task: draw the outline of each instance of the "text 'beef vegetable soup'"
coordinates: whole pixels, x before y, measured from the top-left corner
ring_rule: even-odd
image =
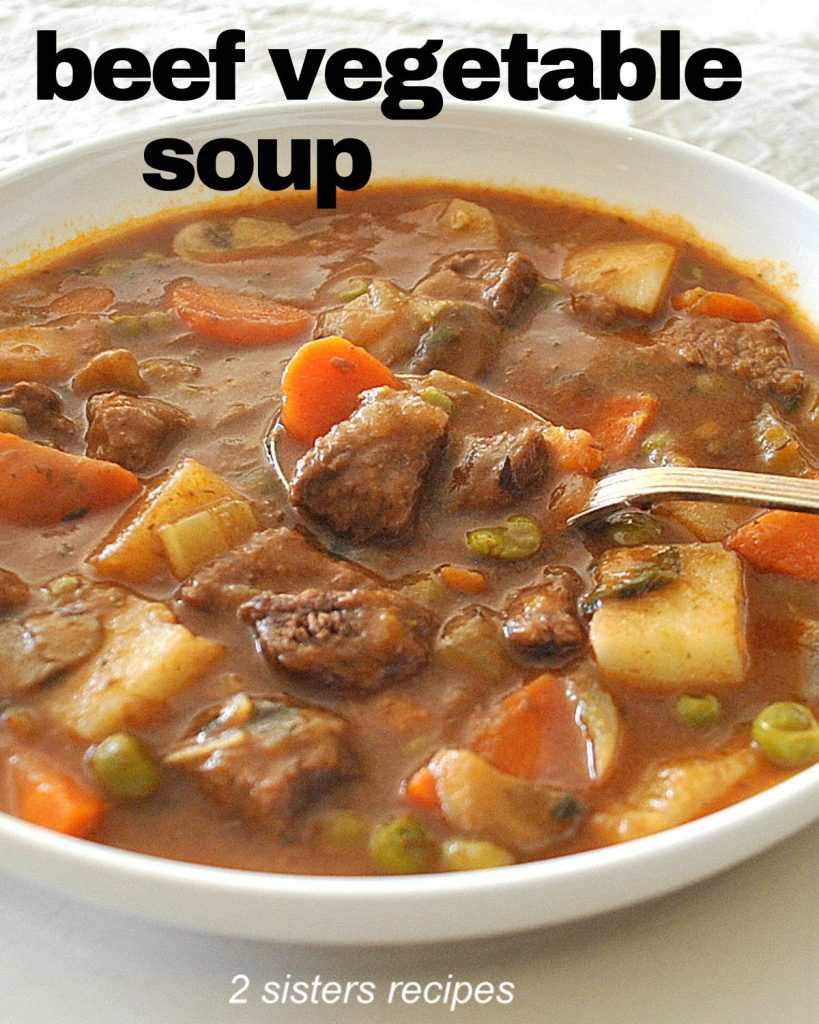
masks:
[[[688,243],[615,216],[534,195],[418,183],[346,196],[338,211],[317,214],[308,197],[162,221],[85,247],[3,283],[0,301],[0,808],[25,820],[102,843],[179,859],[258,870],[326,874],[408,873],[499,866],[617,843],[676,826],[764,789],[819,758],[819,525],[810,515],[672,500],[582,529],[566,527],[600,475],[630,466],[691,465],[811,476],[819,456],[819,396],[812,343],[773,292]],[[263,444],[276,419],[277,474]]]

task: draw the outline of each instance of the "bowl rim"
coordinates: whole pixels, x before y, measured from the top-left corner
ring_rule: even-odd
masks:
[[[168,859],[65,836],[0,813],[0,866],[19,874],[42,878],[45,872],[79,866],[101,880],[158,885],[160,896],[172,886],[196,900],[217,890],[222,897],[277,897],[289,907],[331,901],[324,913],[360,911],[347,932],[323,939],[308,928],[298,933],[297,940],[316,944],[377,943],[463,938],[511,931],[586,917],[669,892],[728,867],[799,830],[819,815],[819,767],[818,763],[735,804],[657,834],[606,847],[490,870],[397,876],[342,876],[301,875],[217,867]],[[601,138],[641,148],[649,159],[654,152],[677,155],[759,185],[819,217],[819,200],[786,183],[722,155],[647,130],[603,123],[552,111],[449,101],[436,121],[480,130],[495,118],[506,134],[537,123],[559,127],[580,140]],[[260,118],[276,118],[289,127],[327,122],[369,126],[385,121],[375,101],[353,104],[330,100],[256,105],[225,111],[206,110],[183,118],[135,126],[124,131],[69,146],[12,167],[0,174],[0,203],[6,186],[23,182],[29,176],[150,138],[166,129],[176,134],[246,124]],[[425,929],[412,921],[397,936],[368,936],[365,913],[396,912],[396,901],[427,907],[443,894],[454,898],[462,911],[480,894],[526,899],[543,885],[551,890],[570,879],[579,883],[596,878],[594,905],[545,909],[538,903],[516,921],[493,920],[477,925],[468,915],[460,921],[455,912]],[[279,926],[242,928],[233,923],[196,922],[192,909],[182,916],[185,925],[201,930],[255,937],[289,938]],[[687,866],[670,878],[666,871],[680,866],[681,853],[711,848],[708,870]],[[181,916],[169,905],[166,912],[155,902],[146,915],[173,923]],[[741,838],[748,823],[769,820],[775,834],[763,829]],[[646,868],[641,882],[622,892],[618,885],[624,876],[637,877]],[[93,901],[103,902],[88,881],[80,894]],[[196,205],[191,202],[165,208],[180,213]],[[250,199],[258,197],[256,191],[244,190]],[[129,912],[139,914],[139,907],[127,906]],[[511,182],[507,188],[527,190]]]

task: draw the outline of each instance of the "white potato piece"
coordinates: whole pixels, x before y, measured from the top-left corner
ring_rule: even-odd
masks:
[[[676,258],[676,249],[668,243],[654,241],[606,242],[583,247],[570,253],[564,262],[563,277],[572,292],[589,292],[601,295],[617,303],[625,312],[650,317],[655,313],[663,297],[672,273]]]
[[[77,364],[86,361],[87,357],[100,349],[105,341],[99,326],[86,323],[81,325],[61,326],[11,327],[0,329],[0,383],[25,380],[38,382],[62,380],[75,369]]]
[[[672,517],[694,535],[698,540],[707,542],[720,541],[744,522],[753,517],[755,511],[745,506],[712,502],[676,500],[665,502],[654,506],[654,512]]]
[[[738,751],[709,758],[691,758],[670,762],[651,768],[645,772],[625,801],[617,802],[593,815],[591,821],[593,829],[600,839],[607,843],[621,842],[656,833],[684,823],[707,812],[729,795],[732,789],[755,772],[758,765],[757,757],[749,747]]]
[[[222,645],[195,635],[179,623],[167,605],[128,595],[105,617],[103,644],[94,657],[68,673],[53,690],[48,703],[50,714],[70,731],[87,741],[98,741],[113,732],[153,717],[170,697],[198,680],[225,653]]]
[[[566,678],[565,685],[567,696],[576,704],[576,715],[585,733],[590,750],[588,758],[590,779],[597,786],[608,777],[615,765],[621,731],[621,720],[619,712],[611,696],[588,669],[580,668]]]
[[[97,549],[87,560],[102,575],[131,583],[145,583],[167,569],[166,554],[158,531],[163,526],[193,514],[221,499],[242,499],[240,495],[220,476],[193,459],[187,458],[180,463],[172,473],[155,487],[131,510],[119,521]]]
[[[223,499],[208,507],[176,521],[159,527],[157,532],[172,570],[177,579],[184,580],[199,567],[246,540],[259,528],[251,503],[243,499]]]
[[[593,615],[590,626],[590,640],[599,665],[606,675],[635,687],[675,691],[694,686],[714,689],[737,686],[742,682],[746,660],[744,612],[744,590],[741,563],[737,556],[717,543],[644,547],[638,550],[647,555],[670,548],[679,552],[680,574],[674,581],[639,596],[604,598]]]

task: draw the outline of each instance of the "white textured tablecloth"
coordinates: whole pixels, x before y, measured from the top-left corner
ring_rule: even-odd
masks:
[[[750,862],[676,895],[587,922],[522,936],[451,945],[375,951],[322,951],[211,938],[132,921],[0,874],[0,1024],[222,1024],[226,1022],[428,1022],[437,1021],[562,1024],[815,1024],[819,1017],[819,826],[815,826]],[[209,47],[220,29],[238,27],[247,31],[248,62],[240,70],[237,105],[259,104],[283,98],[267,65],[266,48],[365,45],[380,54],[433,37],[444,39],[444,51],[473,44],[497,50],[513,32],[528,31],[532,46],[576,45],[595,53],[601,28],[621,29],[624,41],[657,51],[659,28],[681,28],[684,54],[705,45],[726,45],[742,59],[744,84],[736,99],[718,104],[695,100],[560,104],[562,110],[597,119],[635,125],[704,146],[753,165],[819,196],[819,8],[804,1],[749,0],[745,3],[583,0],[574,3],[420,0],[392,3],[387,0],[285,0],[278,3],[116,0],[96,4],[73,0],[0,0],[3,53],[0,62],[0,170],[70,143],[138,124],[156,123],[213,104],[208,98],[183,106],[152,97],[120,105],[93,95],[75,104],[35,100],[34,35],[37,29],[57,29],[60,45],[78,45],[93,54],[115,45],[132,45],[153,54],[173,44]],[[510,1007],[463,1007],[454,1013],[422,1007],[323,1008],[281,1009],[259,1003],[263,982],[284,979],[288,972],[295,978],[373,979],[381,990],[395,978],[514,981],[517,995]],[[234,975],[247,974],[252,984],[246,1005],[228,1005]]]

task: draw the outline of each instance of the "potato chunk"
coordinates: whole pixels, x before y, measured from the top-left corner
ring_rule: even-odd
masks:
[[[711,810],[736,786],[756,770],[758,760],[750,747],[736,752],[711,758],[692,758],[671,762],[649,769],[637,783],[625,802],[618,802],[592,816],[592,826],[599,838],[606,843],[620,842],[652,834],[686,822]]]
[[[590,640],[600,667],[609,676],[637,687],[674,691],[691,686],[716,688],[737,686],[743,679],[746,653],[744,630],[744,595],[741,565],[737,556],[715,543],[642,547],[629,549],[634,556],[643,555],[647,558],[666,550],[679,553],[679,575],[656,588],[602,597],[590,623]],[[600,561],[601,572],[620,552],[616,550],[606,553]]]
[[[649,317],[655,313],[662,299],[676,261],[676,252],[673,246],[663,242],[644,241],[640,242],[606,242],[583,247],[572,252],[565,261],[563,275],[568,286],[575,293],[589,292],[603,296],[615,302],[627,313]]]
[[[50,714],[69,730],[88,741],[96,741],[121,728],[151,718],[171,696],[198,680],[224,654],[222,645],[194,635],[179,623],[167,605],[128,595],[112,609],[105,620],[103,642],[95,657],[69,672],[54,689],[49,702]]]
[[[184,459],[173,472],[146,495],[133,511],[129,510],[125,518],[119,521],[88,560],[101,575],[118,579],[131,583],[143,583],[162,573],[167,567],[166,555],[159,533],[160,528],[167,524],[176,522],[213,504],[220,499],[241,499],[240,495],[225,481],[214,472],[192,459]]]
[[[0,382],[17,382],[22,380],[39,382],[60,380],[73,371],[77,362],[101,347],[102,337],[99,327],[86,323],[77,325],[65,326],[7,327],[0,330]]]

